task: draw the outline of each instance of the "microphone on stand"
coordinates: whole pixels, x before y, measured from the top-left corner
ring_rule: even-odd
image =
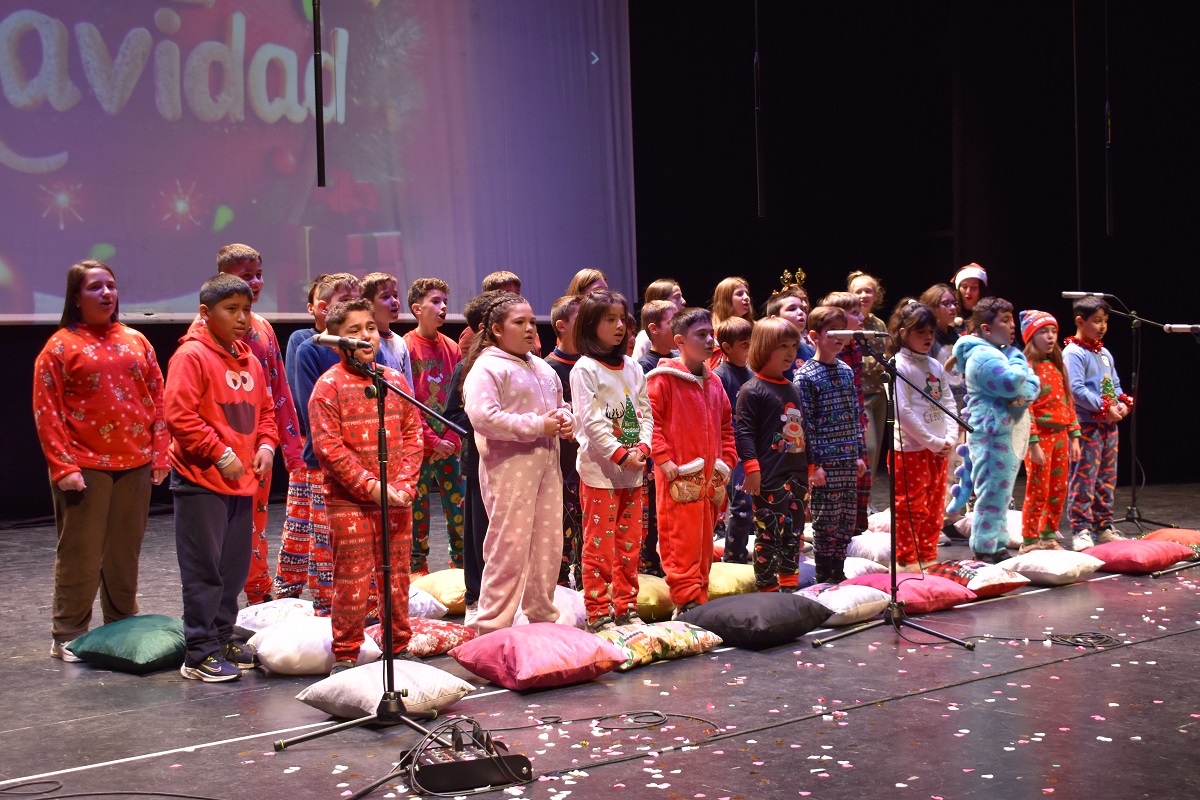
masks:
[[[1078,299],[1086,297],[1095,297],[1106,298],[1114,296],[1112,295],[1104,293],[1073,291],[1065,291],[1061,293],[1062,298],[1067,299]]]
[[[891,338],[889,333],[880,331],[862,330],[830,330],[828,335],[841,339],[853,339],[859,341],[863,341],[873,338]]]
[[[373,345],[369,341],[326,334],[318,334],[313,337],[313,341],[318,345],[352,351],[360,349],[373,349]]]
[[[1200,325],[1174,324],[1166,324],[1162,326],[1163,331],[1167,333],[1189,333],[1195,335],[1200,336]]]

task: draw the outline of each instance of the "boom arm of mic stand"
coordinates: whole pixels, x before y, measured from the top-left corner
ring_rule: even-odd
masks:
[[[467,434],[466,430],[418,400],[414,397],[383,378],[381,372],[376,370],[354,358],[348,358],[347,362],[350,367],[364,376],[377,380],[389,390],[415,406],[425,414],[440,421],[448,428],[464,438]]]

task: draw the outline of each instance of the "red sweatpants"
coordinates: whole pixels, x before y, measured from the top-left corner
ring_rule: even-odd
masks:
[[[1040,538],[1053,540],[1058,530],[1066,499],[1070,466],[1069,457],[1069,432],[1065,429],[1039,434],[1039,443],[1045,457],[1045,463],[1039,466],[1033,463],[1027,452],[1025,459],[1027,482],[1022,514],[1022,537],[1024,543],[1034,543]]]
[[[656,464],[655,468],[656,500],[658,515],[658,549],[672,600],[678,607],[690,602],[706,603],[710,569],[713,558],[712,531],[715,525],[716,506],[705,497],[690,503],[678,503],[670,495],[668,482]]]
[[[273,580],[268,565],[268,546],[266,530],[268,517],[268,505],[272,479],[272,474],[268,472],[260,477],[257,490],[253,500],[251,551],[250,568],[244,588],[248,604],[260,603],[266,600],[272,589]]]
[[[919,560],[923,565],[937,562],[937,544],[941,532],[944,514],[944,489],[949,457],[927,450],[909,452],[894,453],[894,479],[896,483],[896,559],[898,564],[911,564]]]
[[[621,489],[594,488],[581,483],[580,489],[583,524],[582,570],[584,599],[590,622],[607,615],[619,617],[636,610],[642,529],[643,486]]]
[[[330,500],[328,506],[333,562],[332,622],[333,634],[332,652],[336,660],[356,660],[364,638],[364,626],[368,613],[372,577],[377,587],[385,585],[382,569],[381,509],[376,506]],[[399,653],[407,647],[411,635],[408,617],[411,539],[411,509],[407,507],[389,507],[389,537],[391,569],[392,629],[394,653]]]

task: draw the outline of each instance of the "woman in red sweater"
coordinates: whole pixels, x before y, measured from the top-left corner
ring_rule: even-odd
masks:
[[[118,293],[112,269],[101,261],[88,260],[70,267],[60,328],[51,336],[35,362],[33,408],[36,427],[49,468],[58,536],[52,614],[52,656],[68,661],[78,661],[66,645],[89,628],[93,603],[99,588],[105,624],[137,614],[138,562],[147,519],[151,485],[161,483],[168,471],[167,455],[168,439],[163,417],[163,379],[153,348],[142,334],[118,322]]]

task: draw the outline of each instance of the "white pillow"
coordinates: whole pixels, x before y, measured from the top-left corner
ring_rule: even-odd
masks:
[[[1022,528],[1022,514],[1020,510],[1009,509],[1006,513],[1006,522],[1008,536],[1006,546],[1013,549],[1017,549],[1023,545]],[[972,530],[974,512],[970,512],[955,522],[954,527],[963,537],[970,537]]]
[[[873,532],[881,532],[890,533],[891,524],[890,515],[890,509],[884,509],[868,516],[868,531]]]
[[[376,661],[326,678],[306,688],[296,695],[297,699],[332,716],[350,719],[360,718],[375,713],[384,691],[383,679],[384,661]],[[403,689],[408,693],[402,699],[407,713],[441,712],[475,689],[472,685],[449,673],[427,664],[399,659],[394,659],[394,683],[398,690]]]
[[[798,593],[819,602],[833,613],[824,624],[833,627],[846,626],[867,620],[881,613],[888,605],[890,598],[888,594],[872,587],[850,584],[834,584],[824,583],[802,589]]]
[[[410,587],[409,598],[409,616],[433,619],[440,619],[446,616],[448,611],[447,607],[426,591],[415,587]],[[382,615],[382,603],[379,609]]]
[[[1102,567],[1104,562],[1097,558],[1086,553],[1063,550],[1035,550],[1000,562],[997,566],[1017,573],[1027,578],[1035,585],[1054,586],[1072,583]]]
[[[583,596],[581,592],[560,585],[555,587],[554,598],[554,605],[559,611],[559,617],[555,622],[581,629],[586,629],[588,619]],[[514,619],[514,625],[529,624],[529,620],[522,609],[519,609]]]
[[[257,633],[250,640],[250,645],[254,647],[264,667],[274,673],[292,675],[311,675],[328,674],[335,662],[332,650],[332,623],[330,617],[308,617],[298,616],[289,618]],[[357,664],[363,664],[378,660],[382,655],[381,650],[370,637],[364,637],[364,642],[360,649]]]
[[[882,564],[889,563],[891,559],[891,548],[890,533],[882,532],[865,532],[851,538],[847,551],[847,556],[862,558]]]
[[[846,557],[843,570],[844,574],[847,579],[869,574],[884,573],[889,572],[890,567],[878,563],[864,558],[854,557]]]
[[[244,637],[251,637],[257,632],[280,622],[293,615],[313,617],[314,613],[312,601],[295,598],[283,598],[249,606],[240,610],[234,625],[236,633]]]

